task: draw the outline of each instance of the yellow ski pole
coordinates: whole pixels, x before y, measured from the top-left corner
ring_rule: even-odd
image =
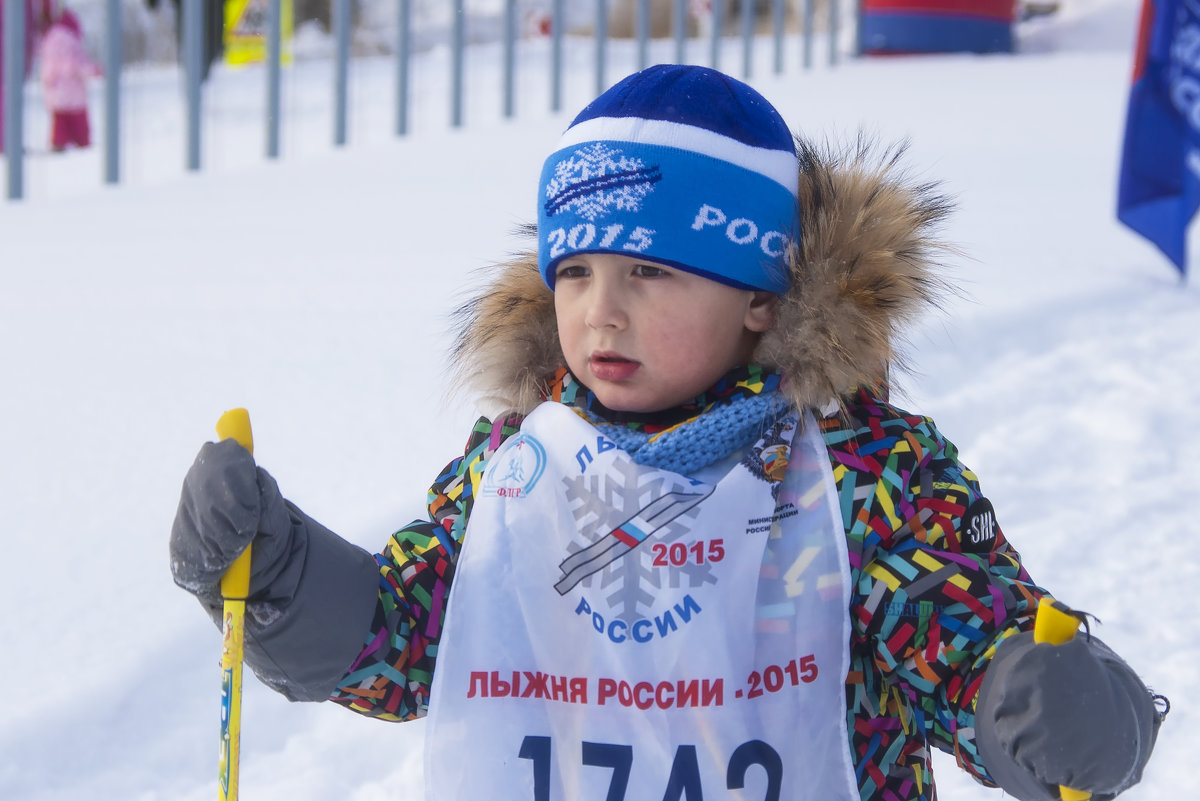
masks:
[[[1046,643],[1054,645],[1060,645],[1073,639],[1080,622],[1079,618],[1072,614],[1069,608],[1046,595],[1040,600],[1035,620],[1034,639],[1035,643]],[[1089,801],[1091,793],[1060,785],[1059,789],[1061,801]]]
[[[242,676],[244,638],[245,600],[249,592],[251,547],[247,546],[221,578],[221,590],[223,598],[222,667],[222,705],[219,762],[219,801],[237,801],[238,793]],[[220,439],[234,439],[253,454],[253,438],[247,409],[239,408],[225,412],[217,422],[216,431]]]

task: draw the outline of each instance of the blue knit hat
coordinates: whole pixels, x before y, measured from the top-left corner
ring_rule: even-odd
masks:
[[[750,86],[714,70],[688,65],[657,65],[625,78],[588,105],[574,120],[543,167],[538,211],[539,269],[547,285],[553,289],[556,267],[563,258],[580,253],[609,253],[643,257],[738,287],[784,293],[790,284],[785,258],[789,246],[799,235],[796,201],[799,170],[792,135],[776,109]]]

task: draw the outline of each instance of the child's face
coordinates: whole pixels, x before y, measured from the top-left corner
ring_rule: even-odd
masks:
[[[773,325],[776,298],[769,293],[738,289],[687,272],[637,258],[608,254],[584,254],[565,259],[556,269],[554,297],[560,343],[569,369],[609,410],[651,413],[680,405],[713,386],[731,368],[749,362],[759,334]]]

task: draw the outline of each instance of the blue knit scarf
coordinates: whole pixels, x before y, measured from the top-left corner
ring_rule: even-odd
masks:
[[[551,396],[572,407],[632,457],[636,463],[689,475],[754,442],[788,411],[789,405],[779,391],[779,375],[755,366],[737,368],[707,392],[678,408],[648,415],[614,412],[603,407],[589,390],[564,371],[556,379]]]

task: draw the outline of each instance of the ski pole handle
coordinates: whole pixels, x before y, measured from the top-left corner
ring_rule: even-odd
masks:
[[[247,546],[223,575],[220,584],[223,598],[222,663],[222,704],[219,758],[219,801],[237,801],[238,791],[241,713],[242,666],[244,651],[245,598],[249,594],[251,547]],[[248,411],[242,407],[225,412],[217,422],[216,431],[220,440],[233,439],[253,454],[253,440]]]
[[[1058,645],[1068,642],[1073,639],[1080,622],[1079,618],[1072,614],[1069,608],[1046,595],[1040,600],[1034,626],[1034,642]],[[1062,801],[1089,801],[1091,793],[1060,785],[1059,790]]]

